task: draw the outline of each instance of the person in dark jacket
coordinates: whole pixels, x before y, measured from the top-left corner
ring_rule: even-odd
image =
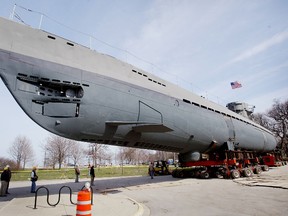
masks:
[[[90,169],[91,185],[92,186],[94,186],[94,180],[95,176],[94,165],[92,165]]]
[[[7,166],[6,168],[5,166],[4,170],[1,175],[1,184],[0,197],[4,197],[7,196],[6,193],[8,183],[10,179],[9,178],[9,174]]]
[[[11,170],[9,165],[5,166],[7,167],[9,176],[9,180],[7,185],[6,194],[10,194],[8,191],[9,185],[12,175]]]
[[[79,182],[80,170],[78,165],[76,163],[75,168],[75,183],[78,183]]]

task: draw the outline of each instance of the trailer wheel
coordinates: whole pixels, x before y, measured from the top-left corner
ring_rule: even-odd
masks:
[[[216,178],[223,178],[223,175],[218,171],[216,171],[215,174]]]
[[[210,176],[208,172],[205,171],[200,173],[200,178],[204,179],[208,179]]]
[[[231,171],[231,175],[233,179],[236,179],[240,177],[240,172],[237,170],[235,169]]]
[[[188,170],[187,173],[187,177],[191,178],[195,177],[195,172],[192,170]]]
[[[222,167],[221,167],[219,168],[218,168],[216,172],[214,174],[216,178],[224,178],[225,176],[226,175],[227,175],[226,169]]]
[[[172,177],[176,178],[177,176],[177,174],[178,170],[176,169],[172,171]]]
[[[265,165],[263,165],[262,168],[263,171],[269,171],[269,166]]]
[[[251,177],[253,174],[252,170],[250,168],[247,168],[243,169],[243,175],[246,177]]]
[[[183,170],[180,170],[177,177],[180,178],[184,178],[185,176],[185,174]]]
[[[256,174],[260,174],[262,171],[261,167],[257,165],[256,167],[255,165],[254,172]]]

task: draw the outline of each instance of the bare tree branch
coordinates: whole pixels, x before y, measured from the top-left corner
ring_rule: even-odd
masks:
[[[72,160],[74,165],[78,164],[81,159],[81,157],[82,159],[85,153],[85,151],[82,147],[81,144],[75,141],[71,140],[69,140],[69,155]]]
[[[27,163],[27,162],[32,161],[34,158],[34,153],[32,147],[31,142],[27,137],[23,136],[17,136],[15,139],[15,140],[8,150],[8,152],[11,156],[16,162],[16,168],[19,169],[21,168],[21,163],[24,170]]]
[[[110,148],[106,145],[105,144],[91,143],[88,151],[88,155],[91,156],[92,160],[92,164],[96,167],[97,167],[97,164],[101,165],[103,161],[111,161],[111,154],[108,153],[108,148]]]
[[[288,100],[287,100],[282,103],[278,100],[276,100],[272,107],[273,108],[268,111],[268,116],[274,119],[275,123],[273,126],[272,130],[280,140],[279,145],[281,149],[287,153],[288,153],[288,146],[287,148],[288,142]]]
[[[59,167],[60,170],[62,165],[62,164],[69,154],[70,140],[67,139],[59,136],[51,135],[52,136],[48,137],[47,142],[44,147],[45,153],[48,161],[46,162],[49,164],[53,167],[53,170],[55,167],[57,163]]]

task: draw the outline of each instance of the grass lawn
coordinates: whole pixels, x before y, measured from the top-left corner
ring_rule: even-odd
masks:
[[[125,166],[121,167],[117,166],[110,166],[108,167],[100,167],[95,168],[95,172],[96,178],[107,177],[132,176],[143,176],[148,175],[148,166]],[[40,180],[59,179],[74,179],[75,177],[75,173],[74,168],[63,168],[61,169],[54,169],[56,170],[48,169],[50,170],[44,169],[46,170],[42,169],[37,170],[38,179]],[[13,171],[12,169],[12,177],[11,181],[24,181],[28,180],[31,174],[31,170],[27,170]],[[88,174],[88,168],[80,168],[80,179],[89,177]]]

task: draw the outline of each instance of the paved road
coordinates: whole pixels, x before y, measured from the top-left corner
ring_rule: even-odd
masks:
[[[96,183],[94,196],[93,215],[117,216],[142,215],[146,216],[151,215],[159,216],[163,215],[167,216],[178,215],[184,216],[189,215],[275,215],[287,215],[288,209],[287,201],[288,199],[288,166],[275,168],[268,172],[263,173],[260,177],[255,175],[253,178],[243,178],[238,180],[210,179],[206,180],[196,179],[176,179],[169,176],[156,177],[152,180],[148,177],[129,177],[100,179],[96,179]],[[30,186],[30,182],[12,182],[9,198],[0,198],[0,215],[3,216],[19,215],[24,216],[38,215],[47,216],[55,215],[64,216],[75,215],[75,206],[70,204],[68,195],[62,197],[59,205],[55,208],[51,207],[46,204],[46,197],[42,195],[39,196],[37,209],[33,210],[34,200],[34,196],[29,193]],[[43,185],[47,186],[51,191],[51,202],[55,203],[57,200],[59,188],[64,185],[70,186],[73,190],[73,200],[76,201],[77,193],[88,179],[84,179],[81,183],[73,183],[72,180],[50,181],[38,181],[38,186]]]
[[[170,215],[217,215],[221,216],[225,215],[229,216],[236,215],[287,215],[288,209],[288,190],[286,189],[259,187],[249,187],[238,184],[230,180],[213,179],[209,180],[189,179],[184,179],[177,182],[166,182],[155,184],[148,184],[137,187],[131,187],[127,188],[124,194],[132,198],[145,205],[149,208],[151,215],[163,216]]]

